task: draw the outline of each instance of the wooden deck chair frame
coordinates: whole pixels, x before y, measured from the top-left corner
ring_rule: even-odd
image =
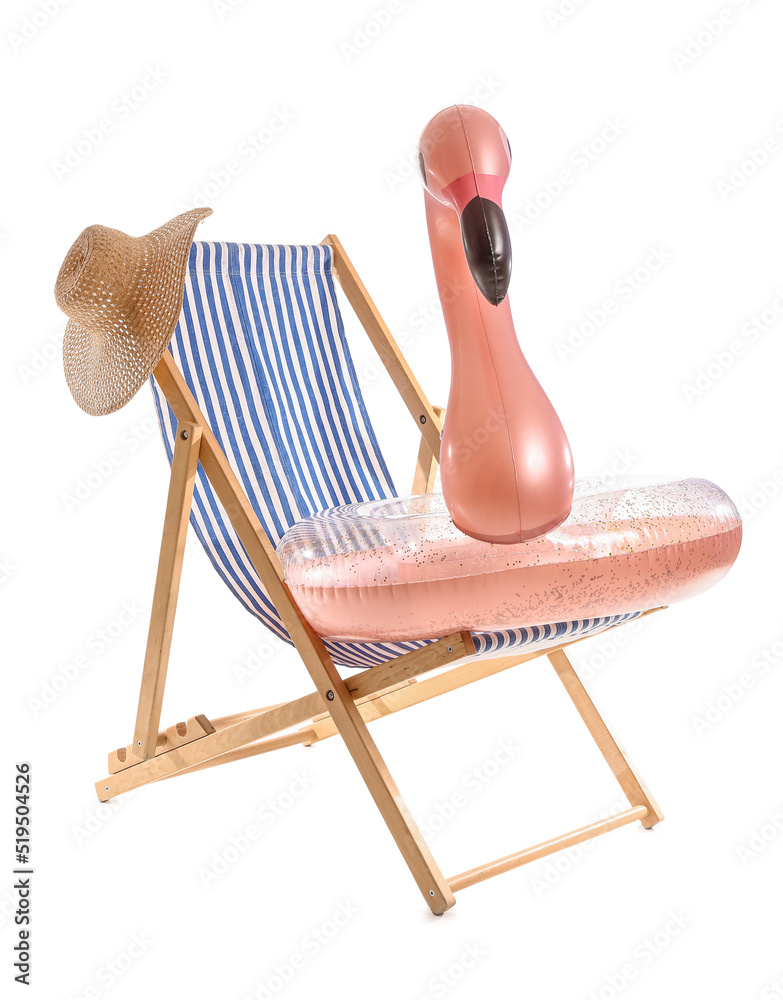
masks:
[[[439,916],[455,903],[454,893],[481,881],[637,820],[650,829],[664,817],[627,755],[598,712],[567,657],[565,649],[580,638],[551,648],[500,658],[477,658],[470,632],[459,632],[343,679],[317,633],[312,629],[284,582],[281,564],[273,547],[174,360],[167,351],[153,372],[178,421],[161,547],[133,743],[109,754],[109,776],[95,784],[101,802],[145,784],[297,744],[309,745],[339,733],[347,747],[431,911]],[[368,722],[541,656],[546,655],[629,801],[628,810],[447,878],[443,876],[397,788],[366,726]],[[159,732],[163,695],[196,472],[199,461],[220,500],[309,673],[316,690],[286,703],[210,720],[202,714]],[[337,238],[330,234],[322,242],[332,247],[334,268],[340,284],[422,434],[412,493],[431,492],[435,482],[443,411],[429,403]],[[419,682],[419,677],[451,663],[451,668]]]

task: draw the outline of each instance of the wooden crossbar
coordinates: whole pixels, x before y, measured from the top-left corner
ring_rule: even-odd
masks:
[[[638,820],[644,820],[647,810],[645,806],[636,806],[615,815],[542,842],[533,846],[471,869],[448,879],[451,890],[456,892],[551,854]]]
[[[311,731],[305,730],[300,730],[296,732],[264,739],[258,742],[223,753],[197,764],[189,766],[155,780],[165,780],[169,778],[191,773],[205,769],[296,745],[305,744]]]

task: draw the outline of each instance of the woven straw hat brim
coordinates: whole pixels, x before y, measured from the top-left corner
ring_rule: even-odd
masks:
[[[182,308],[186,270],[196,226],[213,211],[207,207],[183,213],[147,235],[137,238],[103,226],[89,226],[76,240],[63,262],[54,290],[58,304],[69,317],[63,343],[63,361],[67,384],[77,404],[90,415],[105,415],[116,411],[128,402],[145,383],[168,347]]]

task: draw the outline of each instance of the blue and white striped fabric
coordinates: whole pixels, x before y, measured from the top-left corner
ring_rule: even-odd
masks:
[[[191,249],[182,312],[169,348],[273,544],[298,520],[334,506],[397,495],[368,418],[345,337],[331,269],[333,252],[326,246],[282,246],[195,242]],[[281,620],[200,465],[195,486],[191,523],[218,573],[246,608],[282,639],[290,641]],[[634,614],[474,635],[478,653],[497,656],[516,647],[544,647],[584,635],[593,634],[638,616]],[[326,642],[336,663],[361,668],[380,663],[426,644],[425,640],[394,643]],[[172,456],[177,422],[153,377],[152,388],[169,461]]]

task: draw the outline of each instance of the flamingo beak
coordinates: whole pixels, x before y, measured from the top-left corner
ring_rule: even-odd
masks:
[[[501,205],[495,201],[478,194],[465,205],[460,214],[460,222],[464,251],[470,272],[480,292],[492,305],[499,306],[506,297],[510,281],[512,257],[510,236],[505,216]]]

